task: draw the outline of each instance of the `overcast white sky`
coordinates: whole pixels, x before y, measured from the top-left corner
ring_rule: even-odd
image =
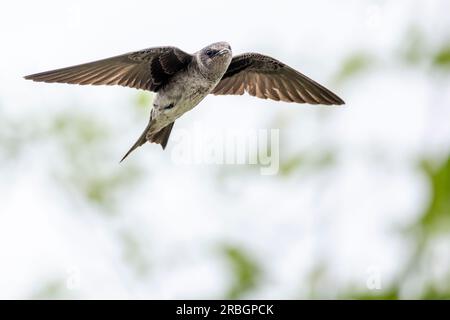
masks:
[[[1,171],[0,248],[0,298],[22,298],[30,296],[39,286],[56,277],[66,279],[73,269],[80,273],[81,286],[69,293],[74,297],[96,298],[219,298],[228,284],[227,272],[215,249],[216,243],[236,243],[264,262],[268,281],[250,298],[291,298],[304,294],[301,283],[318,261],[323,260],[333,266],[332,275],[337,286],[353,282],[364,289],[368,267],[376,266],[388,282],[406,253],[405,243],[396,237],[390,227],[410,221],[420,212],[427,194],[427,184],[413,167],[405,167],[404,162],[424,152],[438,152],[449,148],[449,130],[442,119],[449,119],[450,92],[440,88],[420,71],[396,66],[392,58],[410,27],[416,25],[424,32],[431,47],[439,45],[448,31],[448,1],[191,1],[79,1],[75,3],[43,0],[4,2],[0,11],[0,109],[6,115],[26,119],[29,114],[52,114],[60,109],[75,106],[99,119],[120,125],[123,116],[128,126],[118,127],[124,134],[113,151],[117,153],[109,165],[113,165],[145,126],[147,118],[129,120],[122,112],[137,94],[133,89],[39,84],[22,80],[23,75],[107,57],[147,47],[173,45],[191,53],[215,41],[228,41],[236,53],[255,51],[276,57],[331,88],[347,101],[346,107],[340,109],[324,108],[324,113],[331,118],[327,127],[317,127],[317,108],[259,100],[251,97],[207,97],[196,110],[177,121],[175,128],[191,130],[197,123],[207,130],[239,130],[267,128],[277,116],[288,120],[286,137],[292,152],[315,144],[319,150],[331,145],[342,151],[335,171],[300,179],[296,176],[282,180],[250,174],[232,174],[223,192],[215,186],[217,168],[209,166],[179,166],[170,162],[170,151],[163,154],[158,146],[144,146],[129,160],[152,167],[150,178],[128,195],[120,206],[127,214],[109,220],[95,214],[95,210],[60,200],[61,194],[49,177],[45,156],[34,149],[20,159],[13,173]],[[142,284],[127,273],[114,232],[124,228],[134,231],[149,254],[152,264],[150,278]],[[369,51],[383,61],[368,74],[337,87],[332,80],[344,58],[356,51]],[[370,152],[381,152],[390,162],[386,169],[368,160]],[[442,101],[429,110],[438,89]]]

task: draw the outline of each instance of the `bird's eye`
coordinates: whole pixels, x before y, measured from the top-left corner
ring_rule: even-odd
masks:
[[[211,57],[215,55],[215,51],[210,49],[209,48],[206,52],[206,55],[211,58]]]

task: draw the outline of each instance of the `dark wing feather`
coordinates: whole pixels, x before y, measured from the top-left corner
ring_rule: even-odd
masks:
[[[246,92],[253,96],[265,99],[269,99],[280,101],[315,104],[336,105],[344,104],[343,100],[326,88],[292,68],[273,58],[263,55],[255,53],[247,53],[233,57],[233,58],[225,74],[212,92],[214,95],[241,95]]]
[[[25,76],[25,79],[29,79],[40,82],[51,82],[77,84],[85,85],[89,84],[94,85],[118,85],[153,91],[157,91],[168,82],[173,75],[181,70],[185,69],[192,59],[192,55],[188,54],[177,48],[173,47],[156,47],[88,63],[60,69]]]

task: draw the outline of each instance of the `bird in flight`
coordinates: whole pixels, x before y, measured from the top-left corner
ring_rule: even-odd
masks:
[[[175,47],[155,47],[92,62],[26,76],[24,78],[40,82],[88,85],[118,85],[156,92],[148,124],[142,134],[121,160],[122,162],[133,150],[147,142],[159,143],[164,150],[176,119],[199,104],[208,94],[221,95],[241,95],[245,92],[258,98],[289,102],[330,105],[342,105],[344,101],[328,89],[287,65],[273,58],[257,53],[246,53],[233,56],[230,45],[225,42],[216,42],[191,55]]]

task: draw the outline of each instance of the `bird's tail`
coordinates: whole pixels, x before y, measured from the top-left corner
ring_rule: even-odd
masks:
[[[121,162],[132,152],[137,148],[146,143],[147,141],[159,144],[161,145],[163,149],[165,149],[172,129],[174,124],[174,122],[171,123],[159,131],[147,137],[147,134],[150,129],[152,122],[153,121],[149,121],[149,123],[141,135],[138,139],[120,161]]]
[[[159,131],[149,136],[149,141],[155,143],[159,144],[161,145],[163,149],[165,149],[168,142],[169,137],[171,133],[171,131],[174,125],[174,121]]]

